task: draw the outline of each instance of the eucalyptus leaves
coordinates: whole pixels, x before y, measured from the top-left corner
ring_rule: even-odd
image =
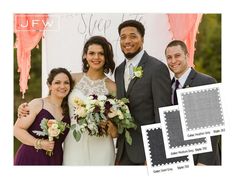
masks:
[[[78,122],[70,127],[73,131],[73,135],[76,141],[79,141],[81,137],[81,134],[87,131],[89,135],[94,136],[102,136],[107,135],[107,130],[106,130],[100,126],[100,122],[103,121],[110,120],[117,126],[119,134],[125,133],[125,137],[128,144],[132,145],[132,139],[128,130],[128,129],[132,128],[136,129],[136,125],[131,115],[127,104],[129,101],[125,98],[121,99],[117,99],[111,96],[105,96],[103,95],[99,96],[95,95],[91,95],[84,101],[78,98],[74,98],[74,114],[73,118]]]

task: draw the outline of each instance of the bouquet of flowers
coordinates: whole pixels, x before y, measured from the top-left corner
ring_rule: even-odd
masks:
[[[107,115],[110,120],[116,125],[118,129],[118,133],[121,134],[124,132],[125,132],[125,137],[128,144],[131,145],[132,143],[132,139],[128,130],[132,128],[135,129],[137,128],[136,124],[134,122],[134,118],[131,116],[130,111],[127,105],[128,102],[129,104],[129,100],[125,98],[119,99],[113,98],[111,98],[107,100],[106,111],[107,109]]]
[[[81,99],[77,98],[74,99],[74,108],[75,112],[73,117],[75,118],[79,126],[78,130],[76,124],[71,125],[71,130],[74,130],[73,135],[76,140],[79,141],[82,133],[88,130],[88,134],[91,135],[100,136],[107,135],[107,131],[100,126],[100,122],[103,121],[110,120],[116,125],[118,129],[118,133],[121,134],[125,132],[126,141],[131,145],[132,139],[128,130],[128,129],[132,128],[136,129],[136,125],[131,115],[127,104],[129,101],[125,98],[121,99],[117,99],[111,96],[99,95],[101,96],[95,95],[90,95],[86,101],[82,101]]]
[[[79,98],[75,98],[73,102],[74,110],[74,114],[73,118],[76,120],[78,125],[79,125],[79,129],[75,129],[78,127],[76,124],[71,125],[71,130],[74,130],[73,133],[74,138],[78,141],[79,141],[81,137],[81,133],[83,133],[88,130],[88,134],[92,136],[101,136],[106,135],[106,133],[104,129],[99,125],[102,120],[107,120],[106,116],[104,114],[104,108],[105,100],[108,98],[105,96],[101,96],[91,95],[85,100],[87,101],[84,101]]]
[[[66,128],[69,128],[69,125],[66,123],[65,122],[54,119],[48,119],[44,118],[41,122],[40,125],[40,129],[41,127],[42,131],[37,131],[35,130],[32,132],[39,136],[48,136],[48,140],[52,142],[54,137],[58,139],[60,134],[64,134],[63,133]],[[46,154],[50,156],[54,153],[51,151],[46,151]]]

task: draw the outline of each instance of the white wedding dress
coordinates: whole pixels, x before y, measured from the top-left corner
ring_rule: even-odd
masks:
[[[65,140],[64,145],[63,165],[114,165],[115,155],[114,144],[113,140],[110,135],[102,137],[91,136],[86,133],[82,133],[81,138],[78,142],[74,139],[71,129]],[[94,94],[99,95],[108,95],[108,90],[105,84],[105,78],[101,80],[97,80],[93,81],[84,73],[81,79],[74,87],[68,98],[70,114],[71,118],[71,124],[77,123],[72,117],[74,112],[73,107],[73,101],[74,97],[78,97],[84,100],[90,95]]]

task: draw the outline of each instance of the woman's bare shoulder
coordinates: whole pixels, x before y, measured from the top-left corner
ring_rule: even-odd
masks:
[[[82,77],[84,73],[71,73],[72,77],[75,82],[75,83],[79,82]]]
[[[107,78],[106,81],[106,86],[110,94],[114,95],[115,97],[116,95],[116,83],[112,80],[109,78]]]
[[[43,107],[43,98],[36,98],[34,99],[28,103],[29,108],[30,112],[34,113],[38,113]]]

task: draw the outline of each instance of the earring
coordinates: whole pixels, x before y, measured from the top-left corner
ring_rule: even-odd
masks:
[[[103,69],[104,73],[106,73],[106,75],[109,71],[109,69],[106,64],[104,64]]]
[[[86,67],[89,68],[89,64],[87,62]]]
[[[108,74],[109,73],[109,69],[108,68],[104,68],[104,73]]]

